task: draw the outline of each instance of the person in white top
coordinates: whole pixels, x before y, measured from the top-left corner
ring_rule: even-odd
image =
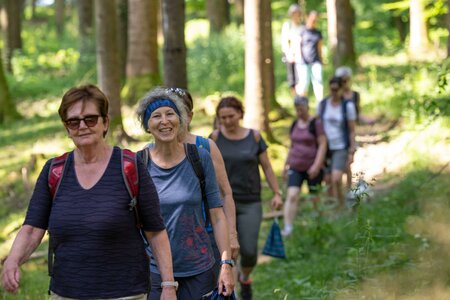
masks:
[[[298,81],[298,76],[296,70],[296,63],[299,63],[301,55],[300,48],[300,34],[304,26],[301,23],[301,7],[297,4],[293,4],[288,8],[288,13],[290,20],[285,22],[282,27],[281,38],[281,44],[283,55],[283,61],[286,65],[287,69],[287,80],[292,93],[295,95],[295,87]]]

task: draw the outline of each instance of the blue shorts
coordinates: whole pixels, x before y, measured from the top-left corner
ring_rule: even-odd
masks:
[[[319,174],[316,177],[311,179],[306,171],[301,172],[293,169],[289,169],[288,172],[288,187],[301,187],[304,181],[306,180],[308,184],[308,188],[310,193],[317,193],[319,190],[321,183],[323,179],[323,171],[321,170]]]

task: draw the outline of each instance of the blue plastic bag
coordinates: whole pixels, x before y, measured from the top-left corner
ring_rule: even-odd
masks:
[[[275,218],[273,223],[272,224],[269,234],[262,252],[262,254],[278,258],[286,258],[283,240],[282,239],[281,231],[278,223],[278,219],[276,218]]]

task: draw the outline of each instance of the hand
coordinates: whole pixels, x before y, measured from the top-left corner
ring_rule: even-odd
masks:
[[[348,154],[348,161],[347,163],[349,167],[353,162],[354,160],[354,153],[350,151]]]
[[[272,209],[278,210],[282,208],[283,202],[281,196],[279,193],[275,193],[271,201],[271,205]]]
[[[284,168],[282,174],[283,180],[286,182],[288,179],[288,168]]]
[[[167,286],[162,288],[162,292],[160,298],[162,300],[175,300],[177,299],[176,292],[176,288],[172,286]]]
[[[231,254],[231,258],[236,261],[239,255],[240,251],[240,245],[238,241],[237,233],[235,230],[235,232],[230,234],[230,242]]]
[[[232,268],[231,266],[227,264],[223,264],[221,267],[219,278],[219,283],[218,290],[219,294],[222,294],[226,296],[230,296],[232,293],[234,289],[235,283],[233,276]]]
[[[6,259],[4,263],[3,268],[1,275],[2,286],[7,292],[15,294],[16,293],[18,288],[19,288],[20,276],[20,269],[18,264],[8,259]]]
[[[319,174],[320,172],[320,168],[314,165],[312,165],[307,171],[307,173],[310,179],[316,178]]]

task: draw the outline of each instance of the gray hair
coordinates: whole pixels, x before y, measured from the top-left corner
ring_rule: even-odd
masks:
[[[297,4],[291,4],[288,10],[288,16],[290,17],[296,12],[301,12],[301,7]]]
[[[150,132],[146,128],[147,124],[145,124],[145,113],[148,106],[153,102],[160,99],[167,99],[172,101],[176,106],[179,112],[179,116],[180,124],[180,128],[178,134],[178,140],[183,141],[188,129],[187,130],[188,122],[187,113],[188,109],[185,104],[182,98],[175,93],[169,89],[162,87],[156,87],[145,94],[139,101],[137,109],[136,108],[137,117],[143,129],[147,132]]]
[[[342,67],[338,67],[335,72],[335,76],[340,77],[352,77],[352,69],[350,67],[346,66],[340,66]]]

